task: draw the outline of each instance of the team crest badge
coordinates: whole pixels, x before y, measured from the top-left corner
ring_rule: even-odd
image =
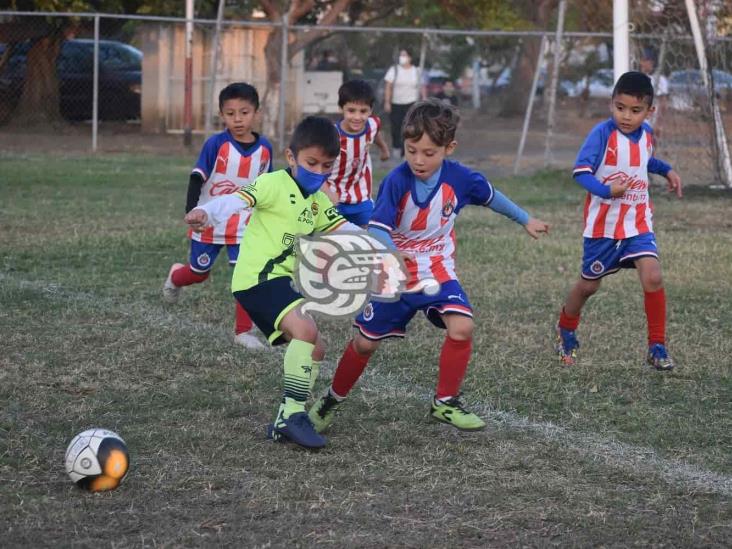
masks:
[[[363,310],[363,316],[365,321],[370,321],[373,319],[374,313],[373,306],[371,302],[369,302],[365,307]]]
[[[450,216],[453,212],[455,207],[451,199],[443,206],[442,211],[442,216],[446,218],[450,217]]]
[[[590,269],[592,273],[597,274],[601,274],[604,270],[605,268],[603,264],[598,259],[591,264]]]
[[[313,216],[313,217],[317,217],[317,216],[319,212],[319,207],[317,203],[318,202],[312,202],[311,205],[311,212]]]
[[[210,263],[211,260],[209,255],[207,253],[203,253],[198,256],[197,259],[198,264],[202,267],[207,267]]]

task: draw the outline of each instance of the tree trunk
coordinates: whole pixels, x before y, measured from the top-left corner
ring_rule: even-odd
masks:
[[[21,126],[40,125],[59,125],[62,121],[59,103],[60,97],[58,80],[56,70],[56,62],[62,41],[62,35],[55,33],[39,39],[29,51],[27,55],[25,80],[22,93],[19,102],[10,124]]]
[[[267,78],[266,88],[262,98],[262,115],[263,133],[268,136],[272,137],[276,136],[279,102],[281,67],[281,53],[282,29],[278,28],[274,28],[268,37],[264,49],[266,62]]]

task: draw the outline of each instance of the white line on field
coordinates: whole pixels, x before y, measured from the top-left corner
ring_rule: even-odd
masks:
[[[598,435],[572,431],[549,422],[537,422],[513,412],[498,410],[487,404],[478,403],[471,407],[483,417],[508,430],[527,431],[564,446],[583,456],[619,469],[629,469],[637,473],[658,475],[671,485],[679,485],[703,492],[732,496],[732,476],[709,471],[683,461],[659,456],[654,449],[621,442]],[[83,303],[106,304],[113,305],[116,309],[144,316],[159,325],[168,325],[200,333],[204,331],[223,337],[231,337],[231,332],[215,324],[195,322],[166,312],[162,305],[145,304],[146,310],[141,311],[139,306],[120,306],[120,302],[109,298],[100,298],[91,293],[66,291],[59,284],[40,281],[21,280],[16,277],[0,273],[0,282],[8,282],[18,288],[25,288],[47,292],[49,296]],[[377,372],[375,368],[367,368],[359,383],[361,387],[382,393],[397,392],[427,402],[432,398],[432,390],[413,384],[406,383],[391,375]],[[320,373],[329,373],[328,383],[335,369],[333,362],[326,361]]]
[[[505,429],[532,432],[561,445],[581,455],[620,469],[629,469],[637,473],[660,475],[669,485],[682,485],[687,488],[703,492],[720,494],[728,496],[732,495],[732,476],[705,470],[701,467],[671,458],[660,457],[654,449],[621,442],[598,435],[573,431],[549,422],[537,422],[513,412],[498,410],[488,404],[480,403],[471,403],[471,408],[483,418],[492,421]],[[367,367],[359,383],[362,387],[382,393],[397,392],[428,402],[432,399],[433,393],[430,389],[406,383],[387,374],[379,373]],[[331,375],[335,367],[326,363],[321,371],[328,370]],[[490,436],[490,431],[486,431],[483,436]]]

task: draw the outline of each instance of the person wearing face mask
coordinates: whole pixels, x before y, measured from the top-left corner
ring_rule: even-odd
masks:
[[[340,152],[340,137],[332,121],[321,117],[309,116],[299,123],[285,152],[288,168],[260,175],[255,181],[231,194],[219,197],[193,209],[184,218],[194,231],[200,231],[237,211],[252,209],[252,215],[240,246],[242,256],[247,260],[237,262],[232,279],[232,292],[237,301],[248,311],[254,323],[273,345],[288,344],[284,357],[284,393],[269,436],[278,441],[288,440],[306,448],[320,448],[326,445],[326,439],[316,432],[305,410],[305,405],[317,377],[320,363],[325,355],[324,343],[313,318],[301,310],[305,298],[293,288],[296,253],[296,239],[301,235],[310,235],[317,232],[327,233],[338,230],[363,232],[359,227],[347,221],[321,190]]]
[[[408,50],[401,48],[398,59],[398,64],[390,67],[384,78],[385,82],[384,111],[390,115],[392,144],[395,157],[404,157],[404,150],[401,130],[406,113],[415,102],[421,99],[426,99],[426,90],[422,84],[421,71],[412,64],[412,57]]]

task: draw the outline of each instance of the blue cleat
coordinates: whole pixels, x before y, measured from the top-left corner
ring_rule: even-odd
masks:
[[[667,351],[664,345],[656,343],[650,346],[648,351],[647,362],[648,365],[653,368],[660,371],[669,371],[674,368],[674,364],[672,360],[668,355]]]
[[[580,345],[576,337],[575,331],[566,330],[556,325],[556,337],[555,350],[561,361],[564,365],[571,366],[575,365],[576,363],[577,350]]]
[[[269,426],[267,430],[267,437],[277,441],[282,441],[287,440],[306,448],[316,449],[324,447],[327,441],[323,436],[317,433],[306,412],[298,412],[290,415],[287,419],[278,416],[274,424]]]

